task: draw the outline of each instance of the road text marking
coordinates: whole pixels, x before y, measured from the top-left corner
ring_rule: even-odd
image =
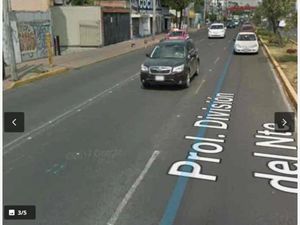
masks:
[[[297,182],[297,176],[298,168],[297,157],[289,156],[286,155],[287,153],[296,155],[297,147],[293,145],[295,144],[295,139],[291,137],[293,133],[287,132],[275,132],[275,123],[266,123],[262,125],[265,130],[256,132],[258,133],[254,136],[258,139],[264,139],[255,142],[256,147],[257,146],[268,148],[272,148],[281,150],[283,155],[278,155],[278,150],[276,155],[274,154],[270,154],[255,152],[253,154],[254,157],[268,158],[268,162],[266,164],[268,169],[272,171],[271,173],[262,173],[254,172],[253,174],[255,178],[263,178],[269,180],[269,184],[274,188],[281,191],[291,193],[298,193]]]
[[[223,152],[223,146],[219,143],[224,143],[226,136],[223,134],[218,134],[218,139],[214,138],[210,138],[198,136],[185,136],[185,139],[194,141],[194,144],[192,144],[191,149],[187,155],[186,160],[177,161],[173,163],[168,172],[169,175],[173,175],[182,177],[193,178],[211,181],[217,181],[217,175],[210,175],[202,173],[203,165],[201,162],[221,163],[221,159],[213,157],[205,157],[201,156],[201,153],[214,155]],[[230,118],[230,114],[234,98],[234,94],[230,93],[217,93],[215,97],[212,99],[208,97],[212,102],[208,112],[207,112],[205,116],[197,116],[198,120],[194,123],[194,127],[214,129],[221,130],[223,131],[228,129],[228,122]]]

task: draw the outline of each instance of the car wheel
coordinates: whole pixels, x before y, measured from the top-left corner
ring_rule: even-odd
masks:
[[[195,75],[200,75],[200,61],[197,61],[197,66]]]
[[[187,75],[186,80],[183,86],[185,88],[189,88],[190,86],[190,70]]]

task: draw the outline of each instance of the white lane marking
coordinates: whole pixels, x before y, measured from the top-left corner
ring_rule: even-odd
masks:
[[[107,225],[114,225],[118,219],[124,208],[133,195],[135,191],[141,182],[144,178],[151,166],[160,153],[159,151],[154,151],[152,155],[145,166],[143,170],[134,183],[126,194],[122,201],[121,202],[118,206],[114,213],[107,223]]]
[[[111,91],[111,90],[124,84],[131,80],[131,79],[136,77],[139,76],[139,72],[135,74],[117,84],[116,84],[109,88],[86,100],[54,118],[38,127],[33,129],[30,131],[20,136],[12,141],[3,146],[4,149],[9,147],[21,140],[27,138],[29,136],[33,137],[37,134],[40,133],[39,131],[46,128],[50,125],[67,118],[73,113],[79,112],[89,105],[90,105],[92,101],[103,96]],[[13,149],[11,149],[7,151],[3,151],[3,155],[4,155],[8,153]]]
[[[196,96],[197,95],[200,89],[205,81],[206,80],[202,80],[199,86],[195,92]]]
[[[212,72],[214,70],[210,69],[209,68],[209,72]]]
[[[211,46],[215,44],[214,43],[210,43],[207,45]]]
[[[214,62],[215,65],[220,59],[220,56],[219,58],[218,56]]]
[[[197,42],[201,42],[205,40],[206,39],[201,39]]]

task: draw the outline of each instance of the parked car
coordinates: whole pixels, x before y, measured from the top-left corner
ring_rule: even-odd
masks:
[[[176,29],[172,31],[167,34],[166,39],[169,40],[175,40],[179,39],[181,40],[185,40],[189,38],[189,34],[184,30],[182,30]]]
[[[141,66],[140,78],[144,88],[148,88],[151,84],[164,84],[179,85],[187,88],[190,86],[191,78],[195,75],[199,74],[200,68],[200,61],[198,51],[195,47],[193,42],[190,38],[186,40],[166,40],[156,45],[150,54],[147,54],[147,59]]]
[[[240,31],[241,32],[255,32],[256,29],[255,28],[252,24],[245,24],[241,26]]]
[[[223,23],[213,23],[208,29],[208,38],[218,37],[220,38],[224,38],[226,35],[226,28]]]
[[[253,53],[257,54],[259,50],[259,45],[257,37],[255,33],[253,32],[239,32],[237,36],[234,40],[235,41],[234,46],[234,53]]]

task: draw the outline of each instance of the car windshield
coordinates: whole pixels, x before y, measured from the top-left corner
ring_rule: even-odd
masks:
[[[238,35],[238,36],[237,40],[240,41],[255,41],[256,40],[256,36],[253,34],[242,34]]]
[[[169,36],[172,37],[183,36],[183,32],[181,31],[174,31],[170,33]]]
[[[223,29],[223,25],[213,25],[209,28],[212,29]]]
[[[168,44],[157,46],[155,48],[152,52],[150,57],[153,58],[184,58],[185,56],[185,49],[183,44],[175,44],[171,43],[173,44]]]

